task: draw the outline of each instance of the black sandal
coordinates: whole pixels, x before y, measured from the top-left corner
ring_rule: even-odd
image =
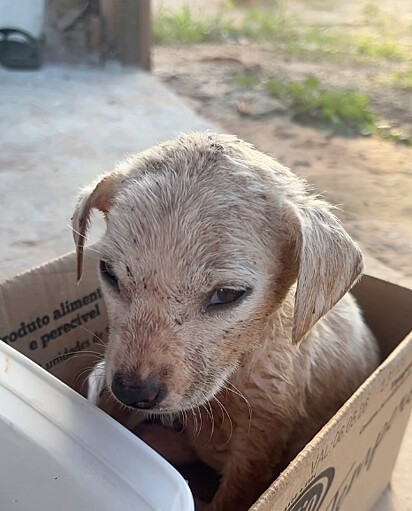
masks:
[[[41,54],[40,43],[29,34],[21,30],[7,28],[5,29],[0,29],[0,63],[5,67],[16,69],[36,69],[40,67],[41,63]]]

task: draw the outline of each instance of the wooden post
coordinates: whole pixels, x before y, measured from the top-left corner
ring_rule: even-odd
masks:
[[[147,70],[151,70],[151,46],[152,36],[150,0],[116,0],[115,5],[117,22],[116,25],[116,36],[119,55],[121,61],[124,65],[141,67]]]

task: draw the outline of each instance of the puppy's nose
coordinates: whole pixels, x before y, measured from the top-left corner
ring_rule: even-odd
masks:
[[[144,409],[150,409],[154,407],[162,401],[165,395],[165,390],[164,386],[159,385],[150,379],[142,381],[136,377],[130,376],[119,372],[114,375],[111,388],[113,393],[118,400],[127,405],[135,408]]]

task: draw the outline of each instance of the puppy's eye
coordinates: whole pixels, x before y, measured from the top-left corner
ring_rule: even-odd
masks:
[[[100,260],[100,272],[102,277],[114,290],[119,291],[119,285],[117,276],[116,276],[112,267],[111,264],[108,263],[102,260]]]
[[[213,293],[209,302],[208,306],[215,306],[227,304],[236,302],[241,298],[245,296],[251,290],[249,289],[223,288],[217,288]]]

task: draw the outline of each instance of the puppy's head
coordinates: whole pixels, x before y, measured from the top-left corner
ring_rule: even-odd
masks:
[[[130,159],[81,194],[72,220],[78,257],[78,277],[81,277],[83,248],[90,212],[94,208],[103,212],[107,221],[107,230],[100,244],[100,277],[109,315],[111,330],[106,356],[106,379],[115,396],[125,404],[159,413],[168,413],[192,408],[212,398],[242,361],[245,354],[263,343],[263,331],[293,285],[297,280],[292,339],[297,344],[310,329],[350,288],[361,273],[362,259],[360,252],[324,203],[308,195],[302,182],[288,170],[242,141],[226,135],[190,134],[142,153]]]

